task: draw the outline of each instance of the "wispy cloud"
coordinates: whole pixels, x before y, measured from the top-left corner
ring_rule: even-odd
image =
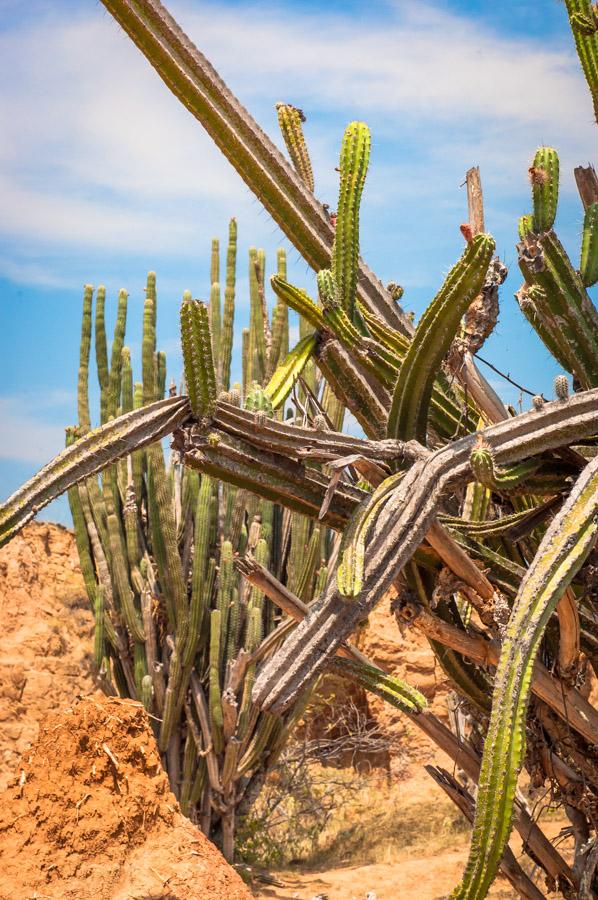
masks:
[[[52,459],[64,446],[64,428],[58,425],[40,421],[40,408],[30,408],[23,397],[5,397],[0,397],[0,430],[2,437],[0,444],[0,459],[42,465]]]
[[[448,170],[479,161],[493,183],[508,187],[515,171],[524,172],[528,155],[538,141],[558,140],[566,167],[592,146],[590,103],[571,48],[546,49],[540,41],[497,35],[475,21],[426,3],[400,2],[356,23],[347,15],[273,9],[203,4],[174,4],[175,14],[244,100],[274,130],[273,102],[283,97],[304,106],[310,111],[309,132],[321,193],[333,197],[338,135],[329,125],[353,117],[367,118],[374,131],[376,168],[369,186],[368,202],[377,207],[410,200],[414,193],[436,196]],[[0,258],[0,270],[13,279],[52,285],[64,280],[65,253],[100,250],[118,255],[143,252],[188,258],[209,235],[209,223],[243,207],[246,222],[257,221],[258,213],[239,180],[194,120],[172,97],[111,18],[98,7],[75,14],[58,4],[0,35],[1,122],[0,175],[3,209],[0,231],[14,250],[10,260]],[[53,250],[53,264],[40,269],[38,255]]]

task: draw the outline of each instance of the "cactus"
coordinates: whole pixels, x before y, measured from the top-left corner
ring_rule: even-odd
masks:
[[[188,816],[197,816],[206,774],[217,797],[207,828],[222,831],[223,849],[230,858],[233,852],[235,809],[280,750],[293,721],[294,712],[282,724],[269,715],[259,715],[251,696],[257,663],[247,662],[278,624],[274,606],[258,588],[243,584],[233,564],[236,554],[253,553],[258,564],[267,564],[274,554],[278,568],[282,566],[284,520],[271,503],[244,490],[233,492],[214,478],[174,462],[169,472],[158,438],[192,416],[195,421],[212,422],[218,406],[215,358],[221,380],[229,377],[234,299],[231,289],[225,296],[225,315],[217,342],[208,321],[218,320],[213,289],[210,308],[185,293],[181,307],[181,339],[188,397],[156,401],[165,382],[165,359],[155,346],[157,297],[155,273],[149,273],[144,307],[142,353],[143,384],[134,385],[130,351],[124,345],[127,292],[122,291],[106,380],[103,321],[106,295],[102,292],[95,322],[100,324],[97,360],[103,383],[100,414],[112,418],[117,405],[124,415],[91,432],[88,393],[93,289],[85,286],[77,402],[82,425],[67,431],[67,449],[53,467],[61,483],[84,480],[84,490],[70,486],[69,497],[82,569],[95,620],[94,657],[106,687],[114,684],[121,694],[140,699],[151,715],[173,788]],[[255,350],[251,372],[262,376],[246,387],[243,405],[257,428],[280,408],[313,352],[316,339],[311,333],[280,363],[267,385],[264,375],[286,344],[286,304],[276,303],[281,326],[276,345],[268,344],[269,323],[264,301],[265,259],[262,253],[250,253],[254,273],[251,342]],[[324,526],[313,528],[303,515],[293,514],[288,555],[289,584],[306,603],[323,590],[321,554],[329,544]],[[421,708],[422,698],[374,670],[359,674],[362,681],[402,708]],[[103,492],[91,476],[106,462],[120,461],[105,470]],[[43,473],[26,496],[43,487],[49,500],[48,473]],[[11,508],[5,523],[9,529],[20,527],[19,512]],[[217,284],[217,243],[213,242],[211,281]],[[237,387],[225,395],[231,409],[238,409]],[[213,430],[207,444],[217,452],[221,440]],[[234,273],[229,266],[226,284],[234,284]],[[284,256],[278,256],[279,271],[284,273]],[[230,223],[233,249],[236,223]],[[228,258],[234,270],[234,248]],[[247,533],[243,520],[253,522]],[[186,699],[191,688],[193,707]],[[351,670],[344,677],[358,678]]]
[[[520,268],[527,283],[516,296],[522,310],[553,356],[586,388],[598,385],[598,314],[585,288],[593,280],[596,254],[593,223],[595,215],[590,204],[586,212],[582,241],[580,271],[575,271],[565,249],[552,229],[554,221],[558,196],[558,156],[554,150],[544,147],[538,151],[530,170],[534,208],[533,230],[521,229],[522,237],[518,247]]]
[[[294,166],[305,185],[310,191],[314,192],[314,179],[312,166],[302,129],[302,125],[305,121],[305,116],[301,110],[289,104],[277,103],[276,106],[279,124],[284,141]]]
[[[598,14],[595,7],[590,0],[566,0],[566,5],[578,55],[588,84],[593,102],[596,121],[598,122]]]
[[[558,199],[559,177],[559,160],[555,149],[543,147],[536,152],[532,165],[529,170],[530,180],[532,187],[533,211],[532,224],[533,230],[537,233],[542,233],[552,228],[556,215]]]
[[[489,235],[478,234],[468,243],[461,258],[449,273],[441,289],[424,314],[402,365],[395,387],[388,423],[388,436],[399,439],[408,440],[415,438],[425,444],[429,407],[434,379],[456,333],[462,316],[482,288],[495,246],[493,239]]]
[[[525,749],[525,717],[535,656],[550,614],[598,539],[598,458],[588,465],[578,480],[561,512],[554,520],[540,544],[535,558],[520,586],[503,643],[495,680],[492,715],[484,749],[470,857],[461,885],[453,892],[452,897],[470,900],[484,897],[496,872],[510,831],[517,777]]]
[[[340,181],[335,236],[332,251],[332,278],[335,284],[338,299],[352,321],[355,317],[358,265],[359,255],[359,208],[370,156],[371,137],[368,126],[360,122],[353,122],[346,129],[341,150],[339,167],[340,171]]]
[[[288,282],[282,258],[273,285],[278,300],[272,321],[266,307],[264,254],[256,250],[250,257],[250,313],[242,388],[229,388],[232,335],[236,227],[231,227],[220,341],[210,333],[206,307],[185,300],[182,337],[189,397],[163,399],[165,365],[155,346],[156,277],[149,277],[144,322],[142,393],[134,387],[119,314],[108,372],[103,300],[96,305],[96,357],[101,390],[100,429],[91,432],[85,418],[90,322],[87,303],[80,361],[80,434],[70,433],[66,450],[0,508],[0,532],[6,540],[45,502],[69,488],[84,573],[99,628],[96,656],[107,679],[127,696],[139,696],[161,721],[160,747],[172,764],[173,787],[192,816],[200,805],[207,828],[218,827],[230,857],[237,798],[265,773],[319,674],[332,666],[396,703],[410,722],[438,743],[480,786],[470,862],[455,896],[483,897],[495,873],[511,826],[515,782],[527,736],[534,776],[552,780],[555,771],[565,772],[569,785],[553,789],[577,815],[588,816],[598,784],[588,747],[598,744],[598,714],[577,687],[584,680],[584,658],[598,669],[592,598],[595,593],[596,459],[598,424],[598,314],[586,289],[595,275],[593,198],[589,200],[578,272],[553,230],[558,193],[557,154],[543,147],[531,167],[533,214],[520,221],[521,308],[574,386],[570,397],[559,380],[556,401],[538,402],[523,415],[508,415],[476,372],[463,344],[462,317],[476,295],[491,287],[493,240],[465,226],[467,248],[415,329],[395,304],[400,290],[386,291],[358,257],[358,211],[369,154],[369,132],[360,122],[348,126],[341,153],[339,211],[335,230],[325,211],[157,2],[104,1],[156,68],[202,122],[319,276],[320,306]],[[414,698],[413,690],[368,667],[348,642],[351,633],[391,587],[397,592],[396,617],[427,635],[441,664],[471,709],[473,739],[458,739]],[[514,820],[533,859],[569,897],[579,891],[583,857],[571,868],[522,808],[516,808]],[[594,81],[593,6],[580,0],[567,3],[588,81]],[[301,336],[313,328],[315,336],[287,359],[288,306],[299,311]],[[537,748],[538,721],[551,737],[546,707],[567,735],[566,749],[556,740]],[[289,388],[307,346],[311,354],[301,375],[291,422],[284,419]],[[326,555],[330,526],[343,534],[338,567]],[[357,416],[366,438],[340,432],[345,407]],[[159,439],[174,430],[174,469],[167,472]],[[477,753],[484,739],[489,694],[493,699],[481,773]],[[275,635],[275,604],[289,616]],[[124,415],[110,422],[120,402]],[[100,485],[94,475],[109,466]],[[339,654],[362,665],[336,661]],[[309,596],[318,598],[306,616]]]
[[[585,211],[582,239],[580,266],[580,274],[585,287],[592,287],[598,280],[598,201],[589,205]]]

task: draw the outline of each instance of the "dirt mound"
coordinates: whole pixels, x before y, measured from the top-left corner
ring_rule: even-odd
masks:
[[[89,608],[72,533],[60,526],[46,523],[31,523],[0,551],[0,728],[2,735],[0,746],[0,789],[4,788],[15,773],[19,757],[36,738],[40,719],[46,714],[71,704],[76,697],[94,691],[91,667],[93,617]]]
[[[390,608],[390,599],[385,597],[369,615],[367,624],[357,635],[356,642],[360,649],[376,664],[386,671],[404,680],[424,694],[433,712],[443,721],[447,721],[447,695],[450,690],[450,685],[434,656],[426,638],[414,630],[406,630],[402,635]],[[399,744],[409,749],[410,756],[415,760],[427,760],[437,750],[421,731],[410,723],[401,712],[373,694],[367,693],[368,714],[379,726],[396,738]]]
[[[249,900],[251,895],[238,875],[229,867],[216,849],[180,812],[170,789],[146,714],[139,703],[98,696],[84,699],[65,712],[49,716],[42,722],[37,742],[21,763],[19,778],[3,796],[0,812],[0,898],[44,897],[65,900],[128,900],[132,897],[177,900]]]

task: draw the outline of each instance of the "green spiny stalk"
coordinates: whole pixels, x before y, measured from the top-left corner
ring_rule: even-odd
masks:
[[[95,626],[94,635],[94,662],[98,672],[100,672],[104,663],[105,651],[105,608],[104,591],[101,585],[95,589],[95,601],[93,606]]]
[[[261,384],[265,376],[267,361],[264,321],[264,314],[260,282],[261,276],[260,260],[258,250],[252,246],[249,250],[249,278],[250,300],[250,321],[249,354],[250,369],[249,382],[255,381]]]
[[[355,682],[383,699],[391,705],[405,712],[416,713],[426,708],[428,704],[426,698],[418,691],[403,681],[386,673],[374,666],[352,659],[335,656],[331,662],[333,669],[343,676]]]
[[[211,611],[210,624],[209,680],[209,704],[211,732],[215,753],[220,754],[223,750],[223,737],[222,733],[223,721],[220,681],[220,655],[221,633],[221,612],[218,608]]]
[[[215,368],[217,373],[219,370],[219,359],[221,343],[221,330],[222,324],[221,317],[220,270],[220,259],[219,240],[215,237],[212,241],[210,276],[210,284],[209,319],[212,338],[212,350]]]
[[[314,191],[314,179],[312,166],[303,132],[302,125],[306,120],[303,111],[289,104],[277,103],[276,107],[279,125],[288,153],[295,168],[306,187],[312,192]]]
[[[548,147],[540,147],[536,153],[529,171],[532,188],[533,208],[533,230],[537,233],[542,233],[552,228],[555,220],[558,200],[559,178],[559,159],[555,150]]]
[[[312,356],[317,340],[315,334],[311,333],[301,339],[276,370],[265,388],[265,394],[270,399],[273,409],[278,409],[285,402],[297,380],[301,375]]]
[[[146,295],[144,306],[142,346],[143,404],[147,405],[153,401],[156,390],[155,354],[156,350],[156,305],[157,301],[156,292],[156,277],[154,272],[149,272],[147,276]]]
[[[584,286],[590,287],[598,281],[598,202],[589,205],[585,212],[582,239],[580,266],[580,273]]]
[[[78,379],[78,413],[79,425],[83,433],[91,427],[90,417],[88,387],[89,383],[89,363],[91,340],[93,285],[86,284],[84,288],[82,325],[81,332],[80,357]]]
[[[126,328],[128,293],[123,288],[119,291],[117,317],[115,326],[112,347],[107,400],[107,413],[109,418],[117,415],[121,392],[122,353]]]
[[[494,491],[508,491],[519,486],[538,470],[539,461],[535,460],[524,461],[510,466],[496,466],[491,448],[482,441],[472,451],[470,457],[470,463],[473,474],[477,482]]]
[[[598,122],[598,34],[596,12],[590,0],[565,0],[578,55],[589,87],[593,102],[596,121]]]
[[[351,320],[354,321],[357,295],[357,276],[359,264],[359,208],[370,156],[371,138],[369,128],[363,122],[353,122],[346,128],[341,149],[339,168],[340,172],[339,196],[334,241],[332,251],[332,271],[338,298]]]
[[[200,643],[205,612],[209,607],[208,603],[209,597],[206,592],[206,584],[208,565],[209,539],[209,503],[214,490],[213,480],[205,474],[201,478],[195,513],[194,548],[190,607],[189,640],[184,652],[183,663],[185,667],[191,666]]]
[[[478,900],[484,897],[496,872],[510,831],[517,778],[525,750],[525,719],[535,658],[544,629],[557,603],[596,542],[598,535],[598,458],[585,468],[565,504],[548,529],[522,582],[507,626],[495,679],[491,720],[485,741],[470,857],[461,883],[451,896],[460,900]]]
[[[226,263],[226,279],[221,340],[219,380],[224,391],[228,391],[230,386],[230,374],[234,328],[235,290],[237,241],[237,223],[233,217],[229,224],[229,232]]]
[[[402,364],[395,387],[388,423],[388,436],[396,439],[409,440],[415,438],[425,444],[426,438],[429,406],[435,377],[459,327],[462,316],[481,289],[495,248],[494,240],[487,234],[477,234],[467,246],[461,258],[450,271],[441,289],[423,315]]]
[[[108,419],[108,408],[109,376],[107,342],[105,326],[105,308],[106,290],[104,286],[100,285],[97,290],[96,297],[95,330],[95,351],[98,380],[100,391],[100,423],[104,424]]]
[[[216,382],[212,356],[211,339],[209,327],[209,315],[207,307],[203,303],[189,299],[186,293],[181,308],[181,335],[185,372],[185,378],[193,411],[197,417],[201,418],[211,415],[216,399]]]

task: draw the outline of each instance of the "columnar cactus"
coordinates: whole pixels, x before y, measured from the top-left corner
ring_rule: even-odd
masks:
[[[308,603],[324,588],[330,531],[295,512],[290,519],[290,542],[284,542],[285,519],[269,499],[258,499],[248,488],[237,490],[176,461],[167,468],[159,441],[143,449],[137,449],[105,470],[101,485],[94,475],[68,490],[82,571],[95,619],[94,657],[104,689],[141,700],[153,719],[171,783],[184,811],[220,840],[226,857],[233,858],[236,813],[279,753],[298,713],[292,710],[282,721],[258,710],[251,696],[258,663],[277,646],[264,642],[280,624],[277,608],[259,588],[243,580],[234,559],[249,553],[258,565],[270,565],[283,574],[298,603]],[[181,307],[181,338],[188,400],[176,398],[161,402],[182,406],[181,415],[203,424],[212,420],[219,401],[254,420],[255,427],[283,406],[312,352],[315,338],[311,333],[278,365],[285,342],[286,306],[279,300],[274,311],[280,325],[276,343],[272,341],[264,293],[265,254],[250,250],[251,324],[249,344],[254,350],[249,381],[218,398],[217,382],[229,379],[234,310],[235,224],[232,220],[223,325],[219,315],[219,242],[212,241],[211,291],[209,308],[186,292]],[[121,290],[109,371],[103,319],[106,293],[98,291],[100,308],[96,313],[96,358],[102,391],[100,415],[112,419],[120,408],[124,420],[160,404],[165,376],[164,356],[156,351],[157,290],[155,273],[148,274],[142,340],[143,382],[135,392],[129,349],[124,346],[127,294]],[[67,431],[67,447],[73,452],[81,435],[92,435],[88,396],[93,290],[88,284],[84,291],[78,391],[79,427]],[[343,673],[413,712],[425,705],[424,699],[377,669],[358,661]],[[215,428],[208,436],[209,447],[218,452],[220,438]],[[284,271],[284,255],[278,254],[278,271]],[[275,372],[264,387],[266,371]]]
[[[525,763],[536,786],[547,782],[586,836],[596,831],[598,713],[583,693],[588,664],[598,671],[598,644],[595,625],[598,420],[598,313],[586,288],[596,281],[595,223],[598,183],[582,192],[586,213],[578,271],[553,231],[558,198],[558,157],[552,148],[540,148],[530,170],[533,212],[519,222],[520,308],[564,371],[555,384],[556,400],[534,395],[529,412],[511,416],[473,365],[461,318],[485,289],[496,292],[504,274],[476,209],[462,230],[468,246],[415,329],[394,303],[401,291],[385,291],[358,256],[358,214],[371,141],[365,124],[351,123],[342,144],[337,223],[314,198],[305,165],[291,168],[157,1],[103,0],[168,84],[203,124],[318,274],[318,302],[288,282],[283,258],[271,283],[278,300],[272,321],[267,310],[264,253],[250,255],[251,317],[244,340],[243,385],[230,387],[236,229],[231,223],[223,314],[218,318],[216,289],[210,294],[212,333],[208,308],[186,296],[180,318],[188,396],[163,399],[165,360],[156,351],[156,277],[148,278],[140,387],[134,383],[124,340],[125,294],[121,294],[110,363],[105,340],[103,291],[96,301],[96,359],[101,390],[100,429],[91,430],[87,390],[92,316],[90,287],[85,292],[79,382],[79,425],[62,453],[0,508],[0,540],[8,540],[43,504],[69,488],[82,568],[96,620],[96,656],[106,689],[141,698],[161,724],[157,734],[173,784],[186,810],[210,829],[216,822],[226,853],[231,853],[236,803],[275,756],[318,676],[329,667],[342,671],[385,696],[479,784],[471,857],[455,897],[483,898],[498,868],[513,821],[534,861],[567,898],[598,890],[593,870],[579,844],[572,867],[514,798],[518,772]],[[351,632],[392,588],[400,624],[422,630],[471,714],[472,738],[456,737],[423,707],[417,692],[372,669],[349,642]],[[586,76],[594,89],[595,9],[587,0],[566,2]],[[504,858],[519,895],[538,898],[538,887]],[[288,353],[288,306],[301,315],[301,342]],[[366,436],[356,437],[340,431],[345,408],[354,413]],[[159,440],[171,431],[176,455],[168,471]],[[283,117],[282,127],[298,141],[297,118]],[[333,531],[344,536],[330,556]],[[276,607],[289,617],[276,629]],[[221,284],[215,261],[210,283]]]

